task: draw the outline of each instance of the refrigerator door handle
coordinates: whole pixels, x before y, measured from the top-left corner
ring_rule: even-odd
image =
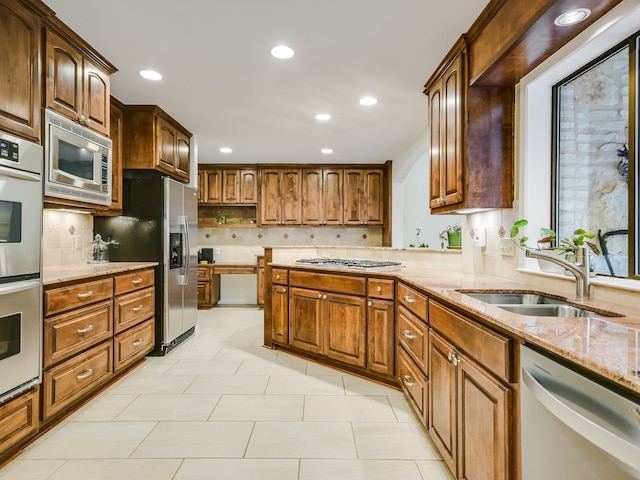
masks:
[[[183,256],[184,274],[182,280],[182,285],[187,285],[188,283],[189,266],[190,254],[190,243],[188,223],[188,216],[181,216],[181,226],[184,230],[184,234],[185,244],[183,247]]]

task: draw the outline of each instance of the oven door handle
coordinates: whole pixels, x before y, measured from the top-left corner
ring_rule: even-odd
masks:
[[[551,388],[545,387],[543,379],[535,377],[529,369],[522,367],[522,380],[539,403],[569,428],[605,452],[627,465],[637,470],[639,468],[638,461],[640,457],[640,448],[621,437],[611,430],[596,422],[594,418],[608,415],[613,417],[620,416],[618,412],[612,410],[608,412],[595,412],[588,399],[580,399],[586,395],[576,392],[574,400],[576,404],[588,411],[594,411],[593,418],[589,419],[574,409],[559,396],[555,395]],[[606,405],[599,406],[604,409]]]
[[[41,175],[27,172],[11,168],[2,166],[0,166],[0,176],[7,176],[23,180],[35,182],[41,182],[42,178]]]
[[[40,285],[40,280],[38,279],[36,280],[31,280],[19,281],[6,284],[0,284],[0,295],[4,295],[11,294],[23,291]]]

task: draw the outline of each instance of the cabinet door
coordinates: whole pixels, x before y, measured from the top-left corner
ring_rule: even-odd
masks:
[[[289,344],[306,351],[319,354],[323,353],[322,302],[322,293],[317,290],[303,289],[294,287],[289,289]]]
[[[366,170],[364,173],[364,225],[383,225],[384,221],[384,170]]]
[[[240,170],[240,193],[239,202],[245,204],[257,204],[258,186],[257,171],[253,169]]]
[[[240,199],[240,194],[239,190],[240,184],[240,170],[228,170],[226,169],[222,171],[222,191],[223,203],[239,203]]]
[[[40,142],[41,114],[41,79],[40,46],[41,42],[39,17],[26,8],[18,0],[0,0],[0,45],[2,45],[3,72],[0,76],[0,129],[30,138],[36,141]]]
[[[265,270],[264,266],[258,266],[257,271],[257,301],[258,305],[264,305],[264,297],[265,291],[264,293],[265,283]]]
[[[123,171],[122,160],[123,152],[122,148],[123,128],[123,113],[119,106],[112,103],[110,107],[110,135],[112,142],[112,200],[110,210],[118,211],[122,210],[122,193]]]
[[[455,410],[456,406],[456,396],[455,367],[449,357],[454,351],[451,345],[432,331],[429,331],[429,387],[428,399],[429,403],[428,414],[428,431],[435,445],[452,472],[456,473],[456,445],[457,439]]]
[[[320,198],[322,199],[322,220],[324,225],[343,225],[343,171],[340,169],[326,169],[322,171],[323,180],[322,183],[322,194]]]
[[[83,61],[83,100],[82,109],[80,117],[81,122],[93,130],[105,136],[109,136],[110,130],[110,82],[109,75],[100,69],[86,58]]]
[[[429,109],[428,113],[430,128],[429,134],[430,142],[430,208],[436,208],[444,204],[444,177],[442,173],[443,154],[441,146],[442,134],[441,116],[442,90],[442,81],[440,81],[428,92],[429,100]]]
[[[444,197],[446,206],[463,201],[463,164],[464,154],[463,121],[463,73],[461,67],[464,54],[460,54],[445,73],[443,80],[443,102],[441,106],[443,116],[442,143],[444,156],[442,163],[444,170]]]
[[[288,317],[289,313],[288,308],[289,301],[288,288],[281,285],[273,285],[272,292],[272,337],[274,341],[284,344],[289,344],[289,321]]]
[[[366,298],[328,293],[322,295],[323,303],[324,354],[329,358],[360,367],[364,367],[366,363],[366,345],[367,341],[366,328]]]
[[[46,30],[46,91],[45,106],[75,121],[79,120],[82,108],[83,56],[75,47],[51,30]]]
[[[363,170],[346,169],[344,172],[344,225],[361,225],[364,221],[362,217],[363,191]]]
[[[177,133],[174,127],[162,118],[160,117],[156,117],[156,133],[157,151],[156,168],[166,171],[172,175],[175,173],[175,169],[177,162],[177,154],[176,150],[177,140]]]
[[[293,225],[300,225],[302,213],[301,196],[301,169],[288,169],[282,171],[281,192],[280,202],[282,214],[282,224]]]
[[[510,389],[504,386],[483,369],[470,360],[460,355],[457,376],[458,414],[457,422],[459,430],[458,463],[459,479],[486,479],[505,480],[512,477],[510,473],[510,450],[509,445],[511,393]]]
[[[191,165],[190,146],[190,139],[191,138],[177,130],[177,141],[176,150],[177,148],[176,156],[176,175],[186,181],[190,180]]]
[[[276,225],[280,224],[281,211],[280,202],[280,189],[281,177],[279,169],[263,169],[261,173],[261,203],[260,207],[261,219],[261,224],[266,225]]]
[[[395,371],[394,367],[395,349],[394,328],[394,302],[390,301],[376,300],[370,300],[367,304],[367,369],[384,375],[393,376]]]
[[[321,225],[323,221],[323,171],[320,169],[304,169],[302,172],[302,224],[307,225]]]
[[[202,170],[203,178],[203,185],[204,189],[203,194],[203,203],[218,204],[222,203],[222,170]]]

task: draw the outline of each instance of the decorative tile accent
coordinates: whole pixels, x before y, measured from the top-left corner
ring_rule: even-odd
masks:
[[[364,235],[363,233],[362,238],[366,240],[368,237],[365,233]]]
[[[337,233],[336,238],[340,239],[342,237],[340,236],[342,235],[338,234]]]
[[[310,236],[311,239],[314,239],[315,237],[314,233],[313,235],[312,233]]]
[[[263,235],[262,234],[258,234],[257,237],[260,239],[262,239]]]
[[[205,236],[207,239],[211,237],[212,236],[208,233],[206,234],[205,235]]]
[[[501,224],[499,231],[498,229],[498,234],[500,238],[504,238],[507,232],[503,226]]]
[[[284,234],[283,237],[283,238],[288,239],[289,237],[289,235],[288,234]]]
[[[70,235],[73,236],[75,234],[76,230],[74,226],[72,225],[71,225],[68,231],[69,231]]]
[[[234,240],[237,236],[234,232],[231,236]]]

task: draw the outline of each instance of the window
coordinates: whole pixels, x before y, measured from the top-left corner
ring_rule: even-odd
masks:
[[[552,223],[560,239],[570,237],[578,227],[599,235],[594,240],[601,248],[601,255],[596,258],[596,272],[617,277],[638,277],[640,270],[638,266],[639,257],[636,244],[638,225],[636,204],[638,199],[637,158],[636,148],[638,108],[638,82],[636,77],[640,36],[640,32],[556,84],[553,89],[553,130]]]

